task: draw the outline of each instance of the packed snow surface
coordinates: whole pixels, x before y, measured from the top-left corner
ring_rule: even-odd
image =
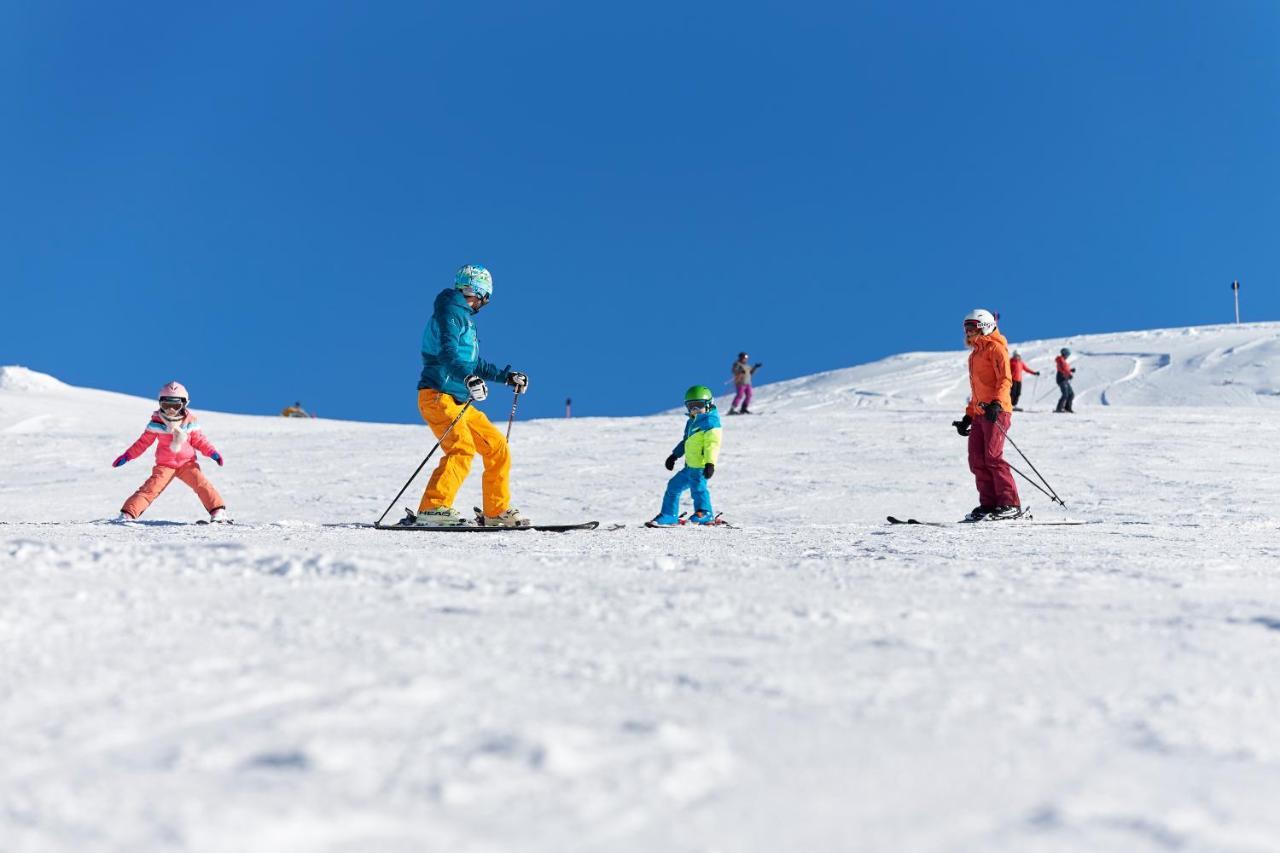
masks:
[[[148,474],[150,455],[114,471],[109,464],[145,427],[151,401],[74,387],[17,367],[0,371],[0,844],[2,851],[1089,851],[1273,851],[1280,848],[1280,420],[1280,324],[1099,335],[1018,345],[1039,370],[1063,344],[1077,352],[1079,415],[1052,415],[1051,376],[1030,383],[1011,435],[1069,504],[1065,511],[1019,481],[1037,520],[1089,520],[1079,527],[1006,523],[939,528],[886,526],[886,514],[954,520],[976,502],[962,441],[950,427],[965,399],[963,352],[917,354],[757,389],[759,416],[728,418],[712,494],[738,529],[645,530],[668,475],[661,464],[682,430],[682,416],[517,422],[512,435],[516,505],[537,521],[601,520],[597,532],[463,535],[380,532],[352,525],[374,520],[433,443],[426,428],[200,413],[227,466],[204,464],[240,523],[208,528],[194,494],[176,482],[135,526],[101,524]],[[479,463],[457,506],[478,503]],[[502,421],[507,405],[496,394],[489,414]],[[422,478],[399,504],[416,504]]]

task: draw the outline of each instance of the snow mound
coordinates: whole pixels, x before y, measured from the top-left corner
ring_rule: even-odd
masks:
[[[1077,373],[1075,380],[1076,406],[1280,406],[1280,323],[1254,323],[1113,333],[1021,342],[1011,339],[1011,345],[1039,375],[1024,378],[1023,408],[1052,406],[1057,394],[1054,378],[1054,358],[1063,347],[1070,348]],[[837,406],[922,406],[954,409],[963,406],[968,396],[965,350],[949,352],[918,352],[899,354],[876,362],[762,386],[772,408],[781,405],[801,410]]]
[[[50,375],[31,370],[23,366],[12,365],[8,366],[0,366],[0,391],[19,392],[49,392],[67,390],[69,386]]]

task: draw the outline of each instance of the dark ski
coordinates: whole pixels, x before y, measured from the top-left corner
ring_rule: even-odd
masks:
[[[435,527],[397,524],[391,525],[369,525],[374,529],[380,530],[437,533],[493,533],[534,531],[547,532],[565,532],[596,529],[599,525],[598,520],[575,524],[560,524],[554,525],[536,524],[520,527],[481,526],[469,524],[444,527]]]

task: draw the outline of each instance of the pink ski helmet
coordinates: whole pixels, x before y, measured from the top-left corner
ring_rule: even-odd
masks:
[[[189,396],[186,388],[180,383],[176,381],[171,381],[162,387],[159,392],[158,398],[173,397],[181,398],[185,404],[189,403]]]

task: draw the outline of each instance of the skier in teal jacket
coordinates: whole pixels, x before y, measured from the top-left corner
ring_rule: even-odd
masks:
[[[688,416],[683,437],[666,460],[665,467],[673,471],[676,462],[682,455],[685,459],[685,467],[670,479],[664,495],[660,514],[645,525],[652,527],[675,526],[679,524],[679,504],[684,491],[690,491],[694,502],[694,512],[689,521],[699,524],[714,524],[715,518],[707,482],[714,474],[721,444],[722,425],[710,389],[705,386],[691,386],[685,394],[685,404]]]

